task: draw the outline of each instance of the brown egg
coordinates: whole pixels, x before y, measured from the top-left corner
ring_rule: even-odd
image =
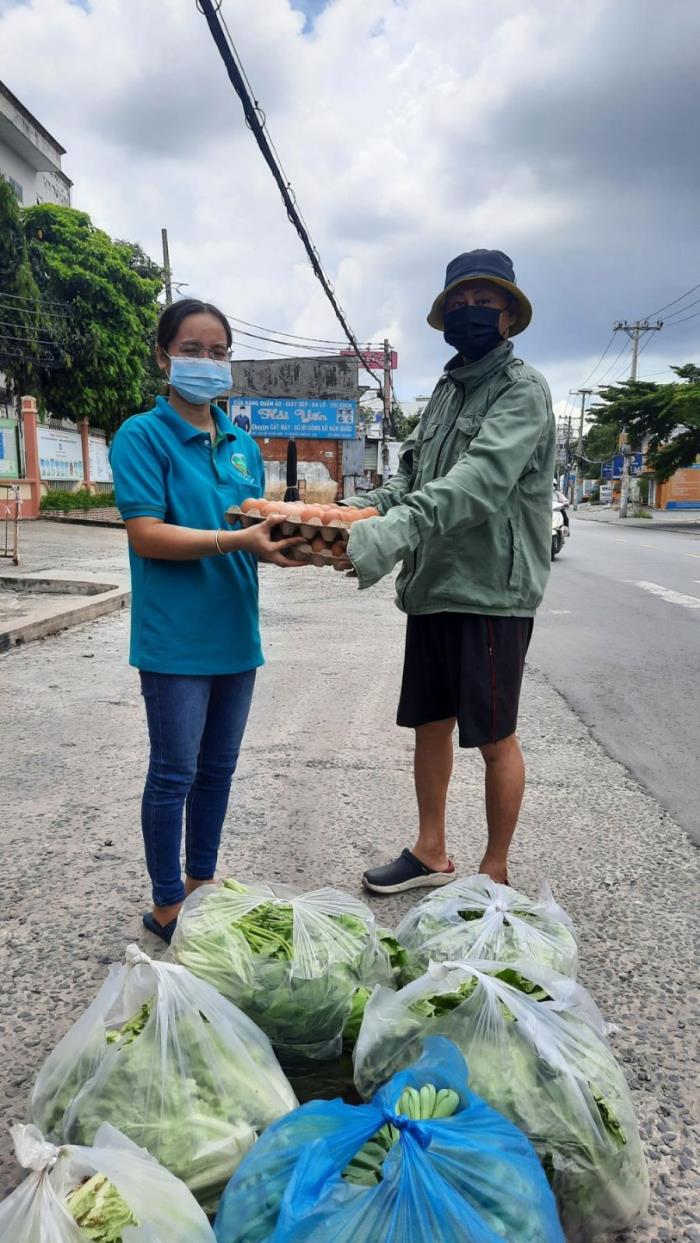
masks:
[[[345,543],[339,540],[330,545],[330,551],[333,557],[339,558],[340,557],[347,557],[347,547]]]
[[[259,498],[255,498],[249,497],[244,500],[241,506],[241,511],[245,513],[253,509],[259,509],[262,502]]]
[[[317,535],[311,542],[311,546],[314,553],[321,553],[325,551],[328,546],[321,535]]]
[[[363,518],[368,518],[378,516],[380,516],[377,508],[372,506],[364,509],[362,513]]]
[[[342,520],[342,512],[337,508],[330,508],[323,513],[322,520],[323,525],[334,525]]]

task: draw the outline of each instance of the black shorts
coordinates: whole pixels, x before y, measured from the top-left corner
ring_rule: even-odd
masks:
[[[403,680],[397,718],[397,725],[411,728],[452,717],[457,718],[460,748],[478,747],[504,739],[516,732],[520,693],[526,656],[533,629],[533,618],[509,617],[443,612],[408,616]]]

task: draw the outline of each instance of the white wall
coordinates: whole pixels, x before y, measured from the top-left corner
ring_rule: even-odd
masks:
[[[19,156],[16,152],[0,139],[0,171],[6,178],[10,177],[22,187],[22,198],[21,202],[23,206],[33,206],[36,202],[36,190],[37,172]]]

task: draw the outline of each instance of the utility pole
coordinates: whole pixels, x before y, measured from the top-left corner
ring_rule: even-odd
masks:
[[[383,408],[382,431],[382,479],[385,484],[389,477],[389,441],[391,429],[391,348],[387,339],[384,339],[383,346],[384,351],[383,372]]]
[[[633,382],[637,380],[639,349],[639,342],[641,337],[652,331],[659,331],[663,326],[663,321],[658,320],[654,325],[645,320],[636,322],[631,324],[626,321],[618,321],[613,326],[613,332],[624,331],[630,338],[632,342],[632,351],[630,375],[629,379]],[[630,465],[631,449],[627,443],[626,434],[623,429],[620,438],[620,443],[623,455],[623,465],[621,485],[620,511],[619,515],[621,519],[627,517],[630,486]]]
[[[173,302],[172,294],[172,274],[170,264],[167,228],[162,228],[161,232],[162,238],[163,263],[165,291],[165,300],[167,306]]]
[[[583,449],[583,434],[586,402],[586,398],[592,393],[592,389],[582,388],[574,392],[581,396],[581,405],[580,409],[575,483],[573,501],[573,509],[577,510],[579,502],[583,497],[582,475]]]

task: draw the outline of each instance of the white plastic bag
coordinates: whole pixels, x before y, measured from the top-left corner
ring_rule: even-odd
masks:
[[[214,1210],[223,1186],[264,1127],[296,1106],[296,1100],[265,1036],[249,1019],[208,985],[177,964],[153,961],[134,944],[126,950],[126,965],[112,967],[96,998],[52,1052],[39,1073],[31,1101],[32,1119],[56,1142],[92,1144],[101,1122],[111,1122],[187,1184],[205,1209]]]
[[[253,1019],[269,1037],[279,1054],[329,1059],[341,1052],[344,1030],[350,1019],[359,993],[363,1005],[369,990],[377,983],[392,984],[393,968],[370,909],[363,903],[330,887],[299,895],[286,886],[259,884],[243,885],[229,879],[219,886],[201,886],[187,899],[181,911],[171,947],[177,960],[214,986]]]
[[[426,972],[429,962],[460,959],[497,961],[502,962],[527,959],[574,978],[577,967],[577,948],[571,918],[556,902],[548,885],[543,884],[539,900],[533,901],[509,886],[494,882],[487,875],[479,874],[459,879],[429,894],[408,912],[397,928],[396,936],[408,956],[402,975],[406,982]]]
[[[0,1205],[0,1240],[4,1243],[101,1243],[214,1243],[214,1235],[203,1212],[186,1187],[145,1152],[109,1125],[103,1125],[97,1133],[94,1147],[66,1146],[57,1147],[47,1142],[35,1126],[13,1126],[12,1131],[18,1163],[33,1173]],[[97,1230],[93,1220],[87,1230],[80,1229],[67,1206],[72,1192],[97,1175],[106,1178],[123,1202],[124,1219],[132,1221],[116,1236],[107,1221],[103,1232]]]
[[[532,963],[462,962],[432,964],[428,972],[398,992],[378,988],[368,1002],[355,1052],[356,1083],[367,1099],[392,1075],[416,1059],[426,1036],[441,1035],[453,1040],[466,1058],[474,1091],[523,1130],[533,1142],[555,1191],[566,1236],[570,1243],[593,1239],[600,1233],[629,1230],[646,1211],[649,1196],[648,1177],[632,1103],[622,1072],[605,1040],[606,1024],[587,992],[571,980]]]

